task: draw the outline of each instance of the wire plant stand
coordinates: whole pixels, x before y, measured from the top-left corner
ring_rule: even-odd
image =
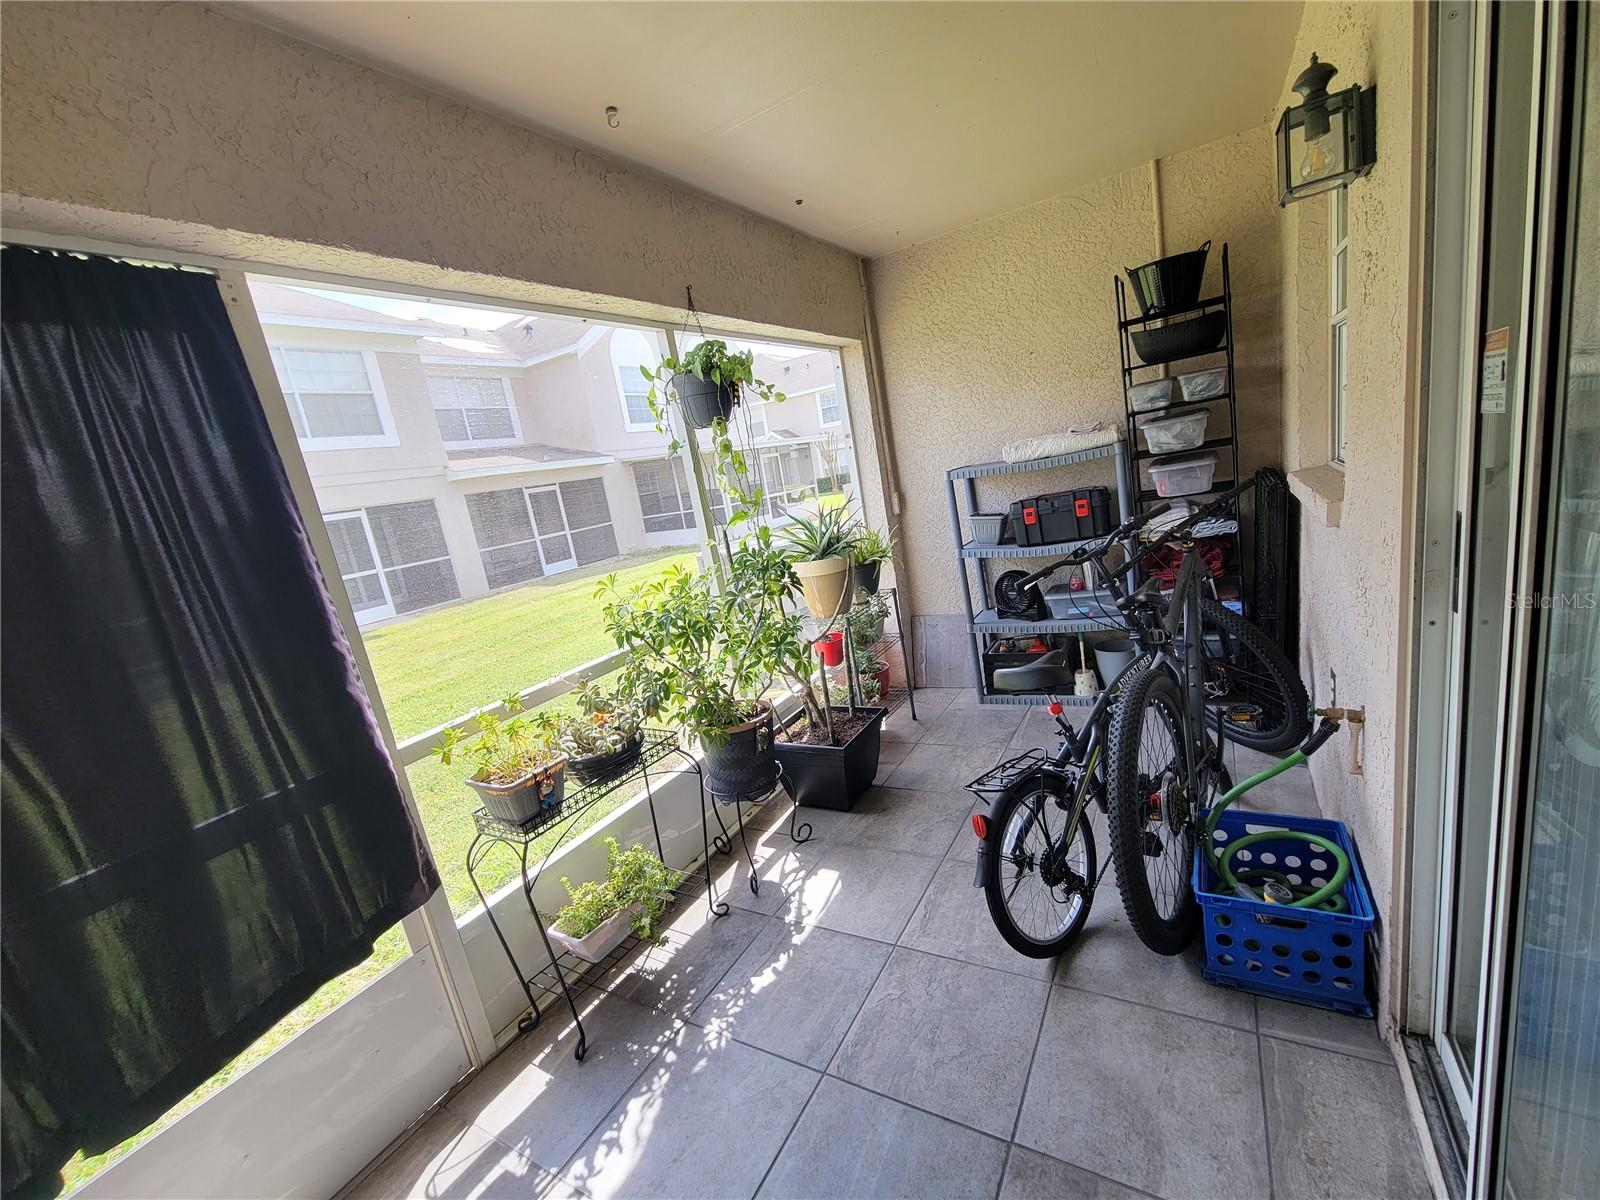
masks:
[[[589,1046],[576,1000],[620,969],[641,940],[631,934],[600,962],[592,963],[566,951],[557,954],[533,897],[534,886],[555,853],[573,832],[579,819],[601,801],[635,782],[643,782],[658,857],[665,859],[653,794],[652,769],[674,755],[696,774],[700,797],[704,857],[698,869],[686,869],[669,905],[669,911],[704,886],[708,910],[713,920],[730,912],[728,902],[716,898],[711,873],[712,853],[732,856],[736,831],[750,870],[749,885],[753,894],[759,894],[759,883],[746,833],[742,809],[736,807],[734,831],[730,831],[717,803],[710,804],[700,763],[669,730],[647,729],[638,759],[566,795],[562,803],[522,824],[505,821],[480,808],[473,814],[477,832],[466,854],[467,871],[487,917],[529,1004],[528,1010],[518,1021],[519,1034],[537,1027],[545,1011],[564,1002],[571,1012],[579,1034],[574,1056],[581,1063]],[[506,848],[517,857],[521,889],[549,962],[532,976],[523,970],[478,879],[478,869],[495,848]],[[560,831],[535,868],[530,869],[536,839],[553,830]],[[766,800],[777,787],[759,796],[717,797],[723,804]],[[808,825],[804,837],[796,837],[795,815],[791,812],[789,837],[799,843],[809,839]],[[712,835],[709,825],[714,814],[719,832]]]

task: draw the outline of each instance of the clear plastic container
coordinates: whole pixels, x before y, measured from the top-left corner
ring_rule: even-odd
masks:
[[[1191,450],[1204,443],[1208,414],[1204,408],[1197,411],[1183,413],[1159,420],[1153,420],[1140,425],[1151,453],[1164,454]]]
[[[1190,402],[1214,398],[1222,395],[1226,389],[1226,368],[1219,367],[1178,375],[1177,381],[1181,389],[1183,401]]]
[[[1141,412],[1157,410],[1166,407],[1172,403],[1174,395],[1174,381],[1170,377],[1134,385],[1128,391],[1132,411]]]
[[[1211,489],[1218,457],[1216,453],[1208,452],[1186,458],[1151,464],[1152,481],[1158,496],[1165,498],[1206,492]]]

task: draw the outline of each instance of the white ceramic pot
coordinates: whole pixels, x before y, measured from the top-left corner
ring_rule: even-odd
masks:
[[[590,963],[599,964],[631,933],[631,923],[642,910],[642,905],[636,904],[619,911],[579,939],[567,934],[556,925],[551,925],[547,932],[554,946]]]
[[[853,558],[849,555],[841,555],[818,560],[793,563],[795,573],[801,582],[804,599],[813,616],[826,621],[849,611],[853,597]]]

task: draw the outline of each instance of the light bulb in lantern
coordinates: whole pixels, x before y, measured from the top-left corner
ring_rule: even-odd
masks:
[[[1317,179],[1325,175],[1336,160],[1336,147],[1334,133],[1330,129],[1320,136],[1307,139],[1301,162],[1300,175],[1302,181],[1307,182]]]

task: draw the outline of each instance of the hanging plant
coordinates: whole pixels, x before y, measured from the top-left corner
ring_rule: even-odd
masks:
[[[641,373],[652,387],[647,397],[659,431],[666,432],[666,411],[674,402],[683,414],[686,426],[692,429],[713,428],[719,420],[724,426],[747,390],[764,401],[782,402],[786,397],[772,385],[757,379],[753,371],[754,355],[752,351],[732,351],[722,339],[707,339],[697,344],[680,358],[669,355],[654,370],[641,366]]]

